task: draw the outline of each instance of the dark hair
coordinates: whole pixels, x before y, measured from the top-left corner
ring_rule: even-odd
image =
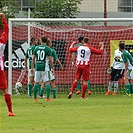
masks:
[[[30,39],[30,41],[31,43],[37,39],[33,37]]]
[[[79,43],[81,43],[83,41],[84,37],[80,36],[78,39]]]
[[[121,50],[125,49],[125,45],[122,41],[120,44],[119,42],[119,46]]]
[[[47,44],[48,47],[50,45],[48,44],[52,41],[49,39],[48,39],[46,44]]]
[[[41,40],[43,43],[47,43],[48,38],[46,36],[42,36],[41,39]]]
[[[89,42],[89,38],[85,37],[84,39],[84,43],[88,43]]]
[[[119,44],[122,43],[126,44],[125,43],[122,39],[120,42],[119,40]]]

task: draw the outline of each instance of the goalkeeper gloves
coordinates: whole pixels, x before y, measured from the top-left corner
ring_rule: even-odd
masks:
[[[111,67],[107,69],[107,73],[109,73],[109,75],[112,71],[113,67],[111,65]]]

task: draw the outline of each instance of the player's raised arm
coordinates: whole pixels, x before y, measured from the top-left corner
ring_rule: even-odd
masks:
[[[100,42],[101,47],[100,50],[103,50],[104,48],[104,42]]]
[[[76,43],[74,40],[69,48],[69,51],[72,52],[76,52],[78,47],[74,48],[74,46]]]
[[[5,17],[3,13],[0,13],[0,16],[2,20],[2,23],[4,27],[3,32],[0,38],[0,43],[6,44],[6,43],[8,39],[8,33],[9,31],[8,24]]]
[[[92,47],[89,46],[89,48],[90,48],[92,53],[97,54],[103,54],[104,44],[103,42],[100,42],[101,48],[100,49],[96,49]]]

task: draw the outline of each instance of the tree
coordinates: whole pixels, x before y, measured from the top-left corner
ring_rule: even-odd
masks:
[[[31,13],[31,17],[36,18],[71,18],[76,17],[76,15],[80,12],[78,7],[79,3],[80,5],[82,0],[40,0],[35,2],[35,7]]]
[[[0,3],[0,12],[3,12],[4,13],[7,20],[9,19],[7,18],[14,18],[16,13],[18,13],[18,10],[17,3],[18,5],[17,0],[1,0]],[[2,25],[0,21],[0,23],[0,28]]]

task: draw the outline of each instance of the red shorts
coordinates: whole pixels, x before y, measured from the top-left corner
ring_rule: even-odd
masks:
[[[82,78],[85,82],[86,81],[90,80],[90,65],[78,65],[76,70],[76,74],[75,78],[79,80],[81,77],[82,75]]]
[[[8,88],[7,84],[7,80],[5,75],[4,70],[0,70],[0,90],[3,89],[7,89]]]

